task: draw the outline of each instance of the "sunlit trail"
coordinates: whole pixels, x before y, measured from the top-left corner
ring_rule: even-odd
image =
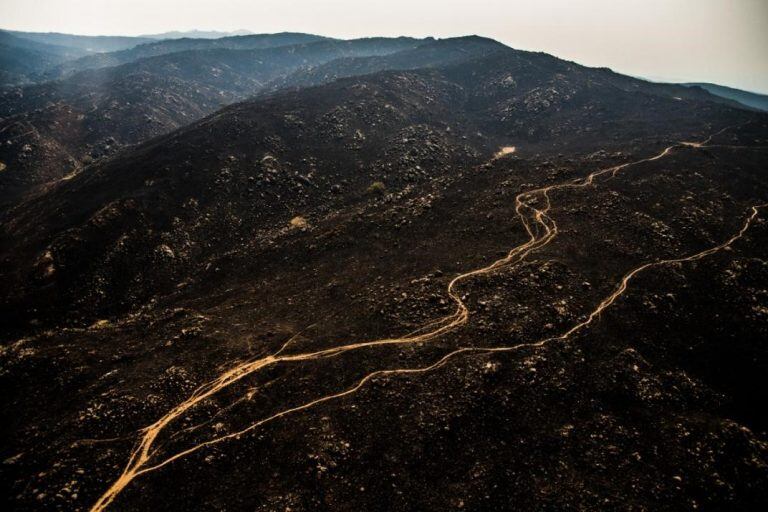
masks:
[[[353,394],[373,378],[392,375],[402,375],[423,373],[436,369],[458,355],[471,352],[500,352],[540,346],[556,340],[564,340],[588,326],[626,291],[630,280],[639,273],[651,267],[697,260],[726,248],[743,236],[764,205],[755,206],[739,232],[721,244],[692,255],[647,263],[634,269],[623,277],[612,294],[601,301],[585,320],[575,325],[561,335],[540,340],[536,342],[505,347],[463,347],[449,353],[431,365],[420,368],[405,368],[373,371],[365,376],[349,389],[285,409],[255,422],[241,430],[204,441],[159,461],[151,463],[158,450],[154,445],[160,434],[173,422],[201,403],[229,386],[276,364],[325,359],[348,352],[371,347],[420,343],[433,340],[464,325],[469,321],[470,311],[456,290],[458,283],[475,276],[484,275],[520,262],[532,252],[540,249],[550,243],[558,233],[557,223],[547,214],[551,210],[550,191],[591,186],[595,179],[606,174],[613,176],[627,167],[660,159],[668,155],[676,146],[672,145],[654,156],[596,171],[583,178],[522,192],[515,197],[515,211],[528,235],[528,239],[512,249],[502,258],[486,266],[460,274],[449,282],[446,291],[456,307],[452,314],[428,323],[415,331],[404,336],[352,343],[303,353],[285,353],[299,335],[292,337],[275,353],[236,365],[213,380],[198,387],[187,399],[176,406],[155,422],[140,431],[141,437],[131,453],[124,470],[92,507],[93,512],[103,511],[138,476],[156,470],[205,447],[238,437],[276,419],[311,408],[323,403]],[[689,146],[702,147],[721,131],[700,143],[683,143]],[[544,205],[539,208],[533,207],[540,201]]]

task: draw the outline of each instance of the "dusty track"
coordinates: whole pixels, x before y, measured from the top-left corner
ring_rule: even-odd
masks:
[[[428,342],[469,322],[470,312],[455,289],[464,280],[516,264],[532,252],[549,244],[558,234],[557,224],[548,214],[551,208],[550,191],[591,186],[597,178],[607,174],[614,176],[627,167],[664,158],[678,146],[703,147],[725,128],[700,143],[685,143],[669,146],[655,156],[595,171],[584,178],[523,192],[515,197],[515,211],[529,236],[527,241],[511,249],[506,256],[484,267],[458,275],[448,283],[447,292],[456,305],[454,313],[430,323],[416,331],[399,338],[387,338],[342,345],[312,352],[285,354],[295,338],[291,338],[273,354],[239,364],[213,380],[201,386],[189,397],[152,424],[142,429],[140,439],[121,474],[91,508],[93,512],[105,510],[137,476],[156,470],[205,447],[239,437],[273,420],[355,393],[368,382],[376,377],[425,373],[435,369],[461,354],[502,352],[539,347],[551,342],[565,340],[588,326],[626,291],[629,283],[636,276],[648,268],[697,260],[728,247],[744,235],[764,205],[753,206],[739,231],[723,243],[692,255],[646,263],[632,270],[623,277],[613,292],[599,303],[586,318],[559,336],[542,339],[536,342],[500,347],[463,347],[449,353],[430,365],[419,368],[406,368],[375,371],[366,375],[353,386],[343,391],[318,398],[300,405],[285,409],[255,422],[242,430],[204,441],[152,464],[151,460],[156,453],[155,442],[168,426],[200,403],[235,383],[268,367],[278,364],[329,358],[351,351],[385,345],[398,345]],[[541,203],[543,207],[537,208],[531,205]]]

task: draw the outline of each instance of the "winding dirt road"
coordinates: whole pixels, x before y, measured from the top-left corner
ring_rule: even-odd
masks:
[[[153,460],[158,450],[155,445],[158,438],[173,423],[199,404],[238,381],[277,364],[323,359],[366,348],[387,345],[404,345],[431,341],[466,324],[470,317],[470,311],[456,290],[457,285],[468,279],[517,264],[532,252],[540,249],[550,243],[558,234],[558,225],[548,214],[551,208],[550,191],[588,187],[603,175],[613,176],[628,167],[664,158],[677,147],[688,146],[698,148],[706,146],[723,129],[700,143],[682,143],[670,146],[654,156],[596,171],[583,178],[523,192],[515,197],[515,210],[528,235],[527,241],[513,248],[502,258],[484,267],[461,274],[452,279],[447,286],[447,294],[455,304],[454,312],[404,336],[346,344],[311,352],[287,353],[296,337],[289,339],[276,353],[236,365],[215,379],[201,386],[190,396],[152,424],[140,430],[140,437],[123,471],[91,508],[92,512],[104,511],[133,480],[140,476],[158,469],[206,447],[237,438],[274,420],[353,394],[374,378],[395,375],[418,374],[431,371],[462,354],[504,352],[533,347],[539,347],[552,342],[565,340],[589,326],[627,290],[630,281],[640,273],[650,268],[698,260],[728,247],[741,238],[755,220],[764,204],[753,206],[738,232],[720,244],[695,254],[646,263],[625,274],[612,293],[606,297],[581,321],[562,334],[530,343],[499,347],[462,347],[445,355],[437,361],[425,367],[382,370],[369,373],[348,389],[288,408],[258,420],[241,430],[207,440],[159,460]],[[544,204],[540,209],[531,205]]]

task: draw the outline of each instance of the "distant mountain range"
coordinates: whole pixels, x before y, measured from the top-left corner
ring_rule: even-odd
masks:
[[[45,44],[77,49],[84,52],[92,53],[117,51],[129,48],[141,44],[153,41],[155,39],[141,36],[137,37],[129,36],[89,36],[68,34],[51,32],[42,33],[36,32],[28,32],[5,30],[0,29],[0,31],[8,33],[20,38]]]
[[[225,37],[248,35],[252,35],[253,32],[246,30],[239,30],[227,32],[223,31],[213,31],[191,30],[189,31],[172,31],[156,34],[142,35],[141,37],[152,39],[176,39],[187,38],[210,39],[215,39]]]
[[[78,59],[68,61],[60,65],[48,69],[39,80],[49,80],[62,78],[78,71],[109,67],[127,63],[150,57],[189,51],[203,51],[219,49],[238,50],[250,50],[309,43],[329,39],[324,37],[309,34],[293,33],[285,33],[275,34],[260,34],[244,36],[235,36],[216,39],[170,39],[153,41],[120,51],[88,55]]]
[[[87,36],[50,32],[26,32],[0,29],[0,86],[33,83],[60,78],[77,71],[118,65],[145,57],[182,51],[218,48],[243,49],[265,48],[269,46],[293,44],[328,38],[303,34],[256,34],[247,30],[225,31],[207,31],[201,30],[175,31],[137,36]],[[685,86],[698,86],[717,96],[736,101],[751,108],[768,110],[768,96],[710,83],[686,83]]]
[[[764,111],[768,111],[768,95],[751,92],[733,88],[710,83],[686,83],[682,85],[693,87],[699,87],[715,95],[733,100],[750,107]]]
[[[42,42],[21,37],[9,32],[0,31],[0,86],[28,83],[32,81],[34,77],[69,60],[76,59],[88,53],[81,49]]]

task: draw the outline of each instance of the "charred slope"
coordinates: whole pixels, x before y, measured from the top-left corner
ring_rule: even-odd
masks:
[[[257,100],[225,109],[193,126],[123,154],[59,184],[45,196],[43,209],[36,198],[10,211],[4,223],[4,239],[16,241],[3,258],[3,278],[10,286],[4,299],[9,320],[23,323],[33,318],[59,318],[66,311],[86,321],[137,306],[211,266],[211,261],[239,250],[257,233],[285,225],[295,214],[326,211],[334,194],[349,188],[348,200],[362,198],[364,190],[376,180],[399,191],[410,183],[448,175],[450,168],[486,159],[502,146],[524,145],[530,151],[618,150],[645,140],[692,140],[717,126],[743,122],[755,114],[712,103],[677,99],[621,89],[609,81],[598,81],[576,69],[571,73],[542,71],[514,52],[438,70],[377,74]]]
[[[222,49],[179,52],[145,59],[117,67],[82,72],[64,80],[5,92],[0,100],[0,110],[4,115],[0,128],[4,142],[0,148],[0,161],[8,168],[0,177],[0,199],[10,200],[33,186],[61,178],[96,160],[113,154],[122,146],[140,142],[190,123],[228,104],[257,93],[269,82],[305,66],[318,64],[344,56],[379,55],[415,46],[416,42],[408,38],[386,39],[372,38],[348,41],[331,41],[259,50],[238,50]]]
[[[110,509],[296,510],[489,510],[685,508],[758,510],[766,496],[766,417],[754,405],[768,356],[759,340],[765,336],[766,224],[763,209],[739,240],[702,260],[659,266],[634,278],[625,293],[590,326],[566,340],[532,345],[580,323],[633,270],[646,263],[700,253],[738,234],[754,205],[768,199],[764,169],[768,123],[724,110],[716,121],[741,125],[719,133],[706,148],[676,145],[663,158],[632,164],[585,187],[552,191],[549,196],[559,235],[521,262],[464,280],[458,290],[471,313],[467,324],[428,342],[356,349],[333,357],[283,363],[249,375],[206,400],[160,431],[149,462],[155,465],[189,448],[202,448],[131,480]],[[384,194],[357,194],[351,185],[319,199],[326,210],[286,210],[233,245],[228,236],[217,237],[209,268],[136,312],[81,328],[29,331],[2,353],[5,422],[3,480],[13,509],[90,508],[118,477],[146,428],[234,366],[275,352],[291,337],[287,356],[411,332],[453,311],[445,289],[456,275],[488,265],[529,239],[515,209],[520,194],[663,153],[674,140],[594,141],[596,151],[526,150],[479,165],[491,152],[473,156],[440,176],[446,162],[431,163],[417,152],[443,141],[414,139],[468,100],[454,84],[431,85],[423,75],[398,73],[359,79],[234,107],[134,154],[135,182],[106,166],[51,193],[50,217],[35,219],[45,226],[59,207],[64,215],[89,212],[117,197],[111,179],[139,206],[128,214],[110,206],[93,216],[87,233],[64,220],[50,228],[83,240],[121,231],[122,243],[100,242],[135,257],[133,231],[158,230],[144,220],[166,215],[175,191],[212,201],[190,217],[200,223],[228,214],[249,185],[271,197],[264,212],[295,202],[280,188],[292,175],[282,163],[333,153],[337,165],[319,158],[310,182],[329,176],[365,176],[367,168],[349,164],[354,123],[347,137],[314,143],[307,133],[319,113],[363,105],[350,119],[369,127],[381,124],[390,135],[409,116],[420,123],[395,134],[384,163],[420,166],[427,175],[388,171]],[[243,137],[184,176],[161,157],[218,134]],[[428,367],[459,347],[518,347],[515,351],[463,353],[429,372],[374,377],[356,392],[291,414],[284,411],[351,388],[373,370]],[[275,157],[249,181],[241,151],[259,144],[263,134],[284,140],[286,147],[268,147]],[[152,266],[182,254],[185,246],[168,234]],[[450,125],[458,144],[484,146],[469,136],[477,130],[467,121]],[[301,137],[287,135],[280,106],[305,122]],[[388,116],[370,117],[372,97],[381,96]],[[285,223],[295,213],[306,214],[308,224],[286,230]],[[283,413],[275,420],[237,435],[259,420]],[[36,236],[28,229],[16,232],[21,241]],[[229,227],[213,223],[207,237]],[[213,172],[202,172],[208,162],[220,162]],[[530,205],[545,208],[543,195]],[[179,210],[177,226],[189,222]],[[702,141],[706,133],[683,134]]]
[[[729,98],[681,85],[654,83],[622,75],[605,68],[590,68],[542,53],[513,50],[491,39],[475,36],[469,36],[426,42],[419,46],[381,57],[351,57],[337,59],[321,65],[299,70],[270,84],[270,89],[297,88],[324,84],[343,77],[358,76],[385,70],[405,70],[436,67],[445,68],[455,66],[458,73],[464,73],[466,69],[462,62],[475,61],[471,73],[478,73],[484,80],[500,71],[507,73],[499,85],[504,87],[499,92],[510,97],[518,85],[517,74],[520,73],[521,85],[528,88],[535,81],[541,86],[554,84],[553,80],[560,79],[562,83],[578,81],[580,86],[593,84],[597,87],[604,85],[612,85],[625,91],[676,99],[680,101],[691,100],[718,102],[737,108],[745,106]]]
[[[179,215],[179,234],[190,229],[197,232],[189,242],[189,266],[179,266],[163,281],[170,286],[182,274],[204,270],[207,264],[263,230],[286,226],[292,216],[318,209],[328,211],[329,204],[360,196],[373,181],[392,179],[391,186],[427,179],[430,173],[447,173],[454,164],[467,162],[474,150],[466,147],[462,133],[472,133],[459,113],[450,110],[465,100],[460,88],[432,77],[391,75],[353,82],[345,82],[230,107],[191,127],[122,154],[59,185],[53,195],[46,194],[45,204],[58,214],[50,230],[63,234],[91,224],[100,232],[101,219],[94,224],[87,219],[104,214],[116,221],[115,231],[93,233],[102,249],[111,252],[110,247],[122,238],[124,228],[135,232],[135,254],[164,256],[157,251],[155,235],[172,227]],[[6,235],[30,242],[38,251],[42,238],[27,231],[25,217],[35,199],[9,212]],[[156,293],[154,278],[141,279],[144,290],[135,295],[133,271],[123,273],[126,299],[135,304]],[[92,271],[57,272],[78,281]],[[49,293],[55,280],[42,284],[40,299],[54,296]],[[82,247],[79,234],[64,244]],[[103,292],[96,291],[80,297],[89,302]],[[38,220],[55,218],[37,209]],[[16,255],[20,256],[22,243],[14,243]],[[16,264],[6,259],[8,272]],[[352,195],[335,195],[343,189]],[[94,254],[90,259],[95,263],[101,259]],[[452,124],[456,134],[445,131]]]
[[[542,53],[510,51],[497,53],[461,64],[446,67],[443,72],[447,78],[472,91],[472,108],[476,108],[489,129],[501,129],[507,134],[525,138],[534,143],[538,141],[572,143],[581,138],[608,141],[617,140],[625,142],[633,137],[648,137],[655,133],[671,134],[676,131],[681,136],[706,118],[721,111],[724,106],[742,108],[734,102],[714,96],[704,91],[674,85],[658,84],[620,75],[604,68],[589,68]]]

